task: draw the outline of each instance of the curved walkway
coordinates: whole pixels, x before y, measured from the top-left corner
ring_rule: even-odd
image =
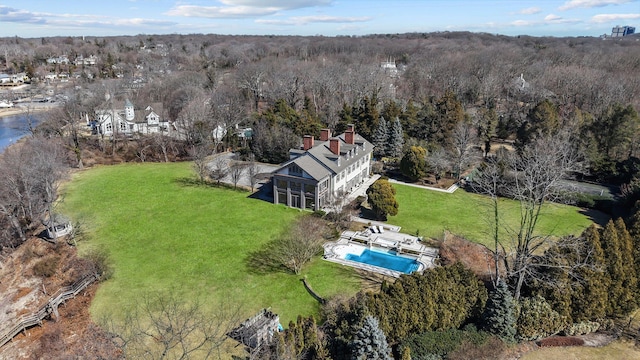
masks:
[[[10,322],[0,338],[0,348],[21,332],[33,326],[42,324],[42,320],[53,313],[58,318],[58,306],[67,300],[75,296],[84,289],[100,277],[96,274],[92,274],[75,283],[74,285],[61,288],[36,312],[28,315],[24,315]]]

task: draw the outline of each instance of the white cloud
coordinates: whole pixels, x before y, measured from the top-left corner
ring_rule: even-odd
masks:
[[[575,24],[583,22],[579,19],[567,19],[557,15],[553,14],[547,14],[543,19],[539,20],[518,20],[510,22],[508,26],[517,27],[538,27],[547,25],[560,24]]]
[[[322,15],[313,15],[315,16],[310,16],[292,17],[288,19],[283,20],[269,19],[259,19],[255,21],[256,23],[272,25],[305,25],[311,23],[350,23],[365,22],[372,19],[369,17],[341,17]]]
[[[587,8],[602,7],[610,5],[618,5],[628,3],[636,0],[571,0],[566,2],[566,3],[558,8],[562,11],[577,8]]]
[[[7,22],[32,24],[48,26],[69,27],[73,27],[77,28],[84,27],[120,27],[125,26],[138,28],[150,26],[172,26],[176,24],[174,22],[137,18],[123,18],[111,19],[107,17],[99,15],[73,14],[61,14],[32,12],[0,6],[0,22]]]
[[[276,8],[284,10],[297,9],[310,7],[325,6],[331,4],[332,0],[220,0],[220,2],[230,7],[243,6],[261,8],[259,7]]]
[[[633,20],[640,19],[640,14],[599,14],[592,17],[591,22],[597,23],[601,23],[614,22],[621,20]]]
[[[528,7],[530,8],[526,8],[519,11],[518,13],[524,15],[531,15],[536,14],[541,12],[541,9],[538,7]]]
[[[8,7],[0,5],[0,21],[3,22],[29,23],[31,24],[38,23],[46,23],[45,19],[32,12],[27,11]]]
[[[511,26],[521,27],[524,26],[530,26],[535,24],[535,22],[531,21],[519,20],[515,20],[510,23]]]
[[[274,14],[280,10],[280,8],[270,7],[259,7],[241,6],[225,7],[209,6],[179,5],[168,11],[165,15],[176,16],[191,17],[214,18],[243,18],[268,15]]]
[[[208,6],[186,5],[178,5],[166,12],[165,15],[175,16],[213,18],[244,18],[271,15],[281,11],[329,5],[332,0],[228,0],[220,0],[220,2],[227,6]]]

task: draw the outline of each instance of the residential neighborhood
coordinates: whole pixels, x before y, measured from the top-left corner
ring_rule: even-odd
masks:
[[[376,33],[354,36],[188,33],[177,30],[163,34],[0,37],[0,226],[0,359],[365,359],[639,359],[640,317],[640,83],[636,74],[640,49],[633,25],[606,26],[608,36],[542,36],[463,31]],[[273,21],[293,5],[281,5],[262,21]],[[186,4],[167,10],[170,14],[192,11]],[[578,2],[559,3],[570,14]],[[307,27],[306,18],[294,20],[295,28]],[[318,12],[344,4],[319,4]],[[214,17],[222,11],[215,6],[204,12]],[[368,24],[368,19],[352,18],[354,24]],[[535,17],[536,8],[520,10]],[[149,10],[148,4],[127,4]]]

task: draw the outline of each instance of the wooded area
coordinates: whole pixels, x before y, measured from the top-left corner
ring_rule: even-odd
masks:
[[[265,350],[273,358],[336,359],[372,355],[359,347],[370,337],[380,358],[416,357],[418,349],[441,359],[467,341],[483,346],[498,338],[505,343],[533,340],[556,333],[587,333],[599,328],[614,329],[613,322],[637,308],[640,249],[640,211],[634,206],[640,198],[640,116],[640,42],[589,38],[555,38],[513,37],[463,32],[445,32],[341,37],[178,35],[84,38],[0,38],[0,61],[6,73],[27,73],[31,95],[51,92],[63,100],[22,145],[6,150],[0,160],[0,173],[5,174],[0,189],[0,245],[6,250],[16,247],[53,217],[58,184],[70,169],[101,163],[192,160],[200,183],[231,176],[235,188],[245,168],[207,162],[208,155],[232,149],[244,160],[279,163],[289,159],[289,149],[299,147],[302,135],[318,136],[324,127],[341,134],[352,123],[359,134],[376,146],[374,155],[387,170],[398,171],[412,181],[423,181],[427,173],[433,175],[436,186],[445,177],[468,184],[467,189],[489,196],[493,201],[494,273],[490,279],[481,279],[459,264],[402,277],[393,284],[383,283],[378,293],[362,293],[349,300],[333,299],[323,309],[324,325],[318,326],[313,319],[299,318]],[[127,99],[141,108],[153,103],[162,103],[161,118],[168,120],[176,133],[134,134],[92,134],[87,125],[99,112]],[[559,240],[535,231],[542,205],[554,200],[600,210],[619,219]],[[318,223],[300,221],[292,233],[280,236],[271,252],[256,252],[255,257],[268,258],[295,273],[316,254],[322,241]],[[395,203],[393,187],[383,179],[369,193],[372,209],[381,218],[395,215],[402,204]],[[559,186],[567,177],[599,183],[621,190],[615,199],[572,193]],[[509,229],[507,238],[501,238],[500,196],[520,201],[520,227]],[[20,101],[23,90],[5,90],[0,97]],[[78,56],[96,58],[96,65],[73,65]],[[434,349],[436,343],[447,343],[452,349]],[[250,129],[251,137],[240,136],[238,129]],[[46,79],[52,73],[69,81]],[[63,56],[71,61],[49,61]],[[223,337],[216,331],[215,344]],[[435,341],[446,334],[448,341]]]

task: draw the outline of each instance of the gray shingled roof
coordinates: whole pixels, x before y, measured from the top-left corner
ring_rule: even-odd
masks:
[[[354,145],[345,143],[344,134],[338,136],[340,147],[340,165],[337,164],[338,155],[332,153],[330,149],[330,141],[324,141],[316,143],[312,148],[306,151],[298,149],[291,149],[290,154],[297,157],[282,164],[281,169],[285,168],[292,163],[294,163],[315,180],[319,181],[330,175],[335,175],[342,171],[368,154],[373,150],[373,145],[359,135],[355,135],[354,141]],[[343,156],[351,150],[362,145],[366,146],[364,150],[359,149],[358,154],[347,159]]]
[[[315,180],[319,181],[331,174],[331,172],[322,166],[318,166],[318,163],[314,159],[309,156],[302,156],[293,160],[292,162],[299,166],[302,170],[311,176]]]
[[[307,154],[317,160],[316,166],[319,166],[318,162],[323,166],[334,174],[337,174],[369,153],[374,148],[371,144],[359,135],[355,135],[355,142],[358,144],[365,144],[365,151],[359,151],[358,154],[349,159],[341,158],[340,165],[335,162],[336,155],[332,153],[329,147],[330,141],[325,141],[320,143],[307,151]],[[344,133],[338,137],[340,144],[340,151],[341,155],[346,154],[349,150],[353,149],[356,145],[347,144],[344,140]]]

